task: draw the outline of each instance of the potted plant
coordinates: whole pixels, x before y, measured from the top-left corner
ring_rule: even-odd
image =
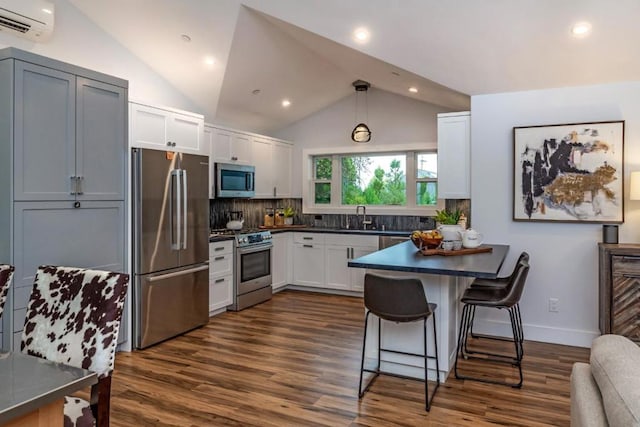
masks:
[[[436,223],[443,225],[453,225],[458,224],[459,219],[460,221],[461,212],[458,208],[455,212],[450,212],[445,209],[443,210],[436,210],[436,214],[435,219]]]
[[[283,211],[284,217],[284,224],[287,225],[292,225],[295,213],[295,212],[291,206],[289,206]]]
[[[458,222],[461,216],[461,212],[458,208],[453,212],[445,210],[436,210],[435,221],[438,229],[442,235],[444,240],[461,240],[464,229]]]

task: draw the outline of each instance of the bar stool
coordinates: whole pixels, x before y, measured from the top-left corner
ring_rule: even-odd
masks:
[[[523,251],[516,262],[512,273],[508,276],[500,277],[493,279],[475,278],[469,288],[505,288],[508,284],[514,280],[520,263],[524,261],[529,262],[530,257],[528,253]],[[473,332],[475,313],[475,305],[472,310],[470,331],[472,338],[476,338],[479,336]],[[520,315],[519,304],[516,307],[516,314],[519,319],[521,323]]]
[[[435,316],[433,316],[433,332],[435,352],[435,356],[429,356],[427,350],[427,319],[433,315],[437,305],[427,301],[422,282],[415,278],[392,278],[366,273],[364,283],[364,304],[367,310],[365,317],[363,345],[359,385],[359,398],[362,398],[373,382],[381,374],[389,375],[409,379],[416,379],[408,377],[380,371],[380,356],[382,351],[393,353],[413,356],[424,357],[425,409],[430,412],[431,402],[440,384]],[[393,322],[403,323],[423,320],[424,354],[410,353],[381,348],[381,319]],[[378,351],[377,366],[375,370],[365,369],[364,364],[368,320],[371,313],[378,317]],[[436,384],[431,396],[429,396],[427,359],[436,359]],[[363,372],[375,373],[374,377],[362,388]]]
[[[127,274],[69,267],[41,266],[38,270],[28,306],[22,335],[21,352],[60,363],[97,372],[98,382],[91,387],[91,402],[75,397],[65,397],[64,408],[64,426],[86,426],[109,427],[111,380],[114,364],[117,339],[129,278]]]
[[[514,278],[504,287],[482,287],[468,288],[464,293],[460,301],[464,303],[460,327],[454,372],[457,379],[466,379],[496,384],[507,385],[518,389],[523,385],[522,363],[524,349],[523,344],[524,340],[522,322],[519,313],[519,301],[521,297],[529,270],[529,262],[523,259],[517,264]],[[477,306],[501,309],[507,309],[510,317],[515,351],[515,357],[511,355],[472,350],[468,346],[468,340],[473,320],[473,312]],[[514,383],[483,378],[461,375],[458,368],[458,361],[461,356],[467,359],[471,358],[511,364],[518,368],[520,382]],[[504,340],[504,338],[498,337],[482,336],[482,338]],[[487,357],[476,357],[476,353]]]
[[[13,266],[6,264],[0,264],[0,319],[3,312],[3,308],[7,298],[8,290],[11,284],[14,270]]]

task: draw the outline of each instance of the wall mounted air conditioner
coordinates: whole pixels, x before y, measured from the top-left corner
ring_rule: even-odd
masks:
[[[0,31],[35,41],[44,41],[49,38],[53,31],[54,25],[54,3],[44,0],[0,0]]]

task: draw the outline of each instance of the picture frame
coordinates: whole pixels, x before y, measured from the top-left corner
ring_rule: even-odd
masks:
[[[599,122],[513,127],[513,220],[533,222],[593,223],[619,224],[624,221],[624,121],[605,121]]]

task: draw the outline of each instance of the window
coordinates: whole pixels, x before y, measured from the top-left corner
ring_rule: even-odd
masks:
[[[355,205],[371,206],[373,214],[422,215],[435,214],[435,209],[443,209],[444,201],[438,199],[437,153],[435,149],[425,150],[424,145],[418,149],[406,147],[405,151],[385,152],[345,152],[333,154],[317,153],[310,153],[309,157],[311,168],[309,185],[305,187],[303,209],[310,213],[350,213]]]
[[[435,206],[437,203],[437,155],[434,151],[429,153],[417,153],[416,158],[416,205],[421,206]]]
[[[316,157],[314,160],[314,196],[315,204],[331,204],[331,190],[332,168],[332,161],[331,157]]]
[[[341,170],[342,180],[341,191],[342,195],[341,200],[343,205],[406,205],[406,154],[385,154],[387,155],[341,156]]]

